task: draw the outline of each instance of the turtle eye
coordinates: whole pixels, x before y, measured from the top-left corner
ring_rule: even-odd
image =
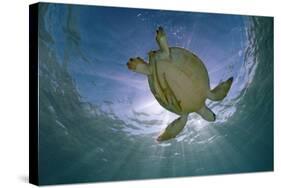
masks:
[[[129,61],[133,61],[133,58],[130,58]]]

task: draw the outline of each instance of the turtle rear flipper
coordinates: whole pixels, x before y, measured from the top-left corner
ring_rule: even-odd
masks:
[[[231,86],[233,81],[233,77],[229,78],[228,80],[221,83],[213,89],[208,92],[208,99],[215,101],[219,101],[223,99],[224,99],[228,92]]]
[[[171,139],[171,138],[175,138],[183,129],[186,124],[188,115],[183,115],[172,122],[168,125],[164,131],[157,139],[158,143],[159,142]]]
[[[204,119],[208,121],[214,121],[216,120],[216,116],[214,112],[204,105],[199,111],[196,112]]]

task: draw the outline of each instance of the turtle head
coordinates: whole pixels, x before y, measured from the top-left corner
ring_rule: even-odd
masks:
[[[149,62],[154,59],[155,59],[156,53],[156,52],[154,49],[152,52],[151,50],[148,54],[149,60]]]

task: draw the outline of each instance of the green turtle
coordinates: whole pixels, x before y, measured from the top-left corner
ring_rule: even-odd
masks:
[[[148,76],[148,80],[151,92],[152,92],[158,102],[166,109],[181,116],[169,124],[157,139],[158,142],[173,138],[181,132],[187,121],[188,114],[195,112],[201,116],[204,119],[208,121],[215,121],[216,117],[215,113],[205,105],[206,98],[215,101],[219,101],[225,98],[233,82],[233,77],[231,77],[227,80],[219,84],[214,89],[210,89],[209,76],[206,68],[202,61],[193,53],[183,48],[175,47],[169,47],[165,33],[162,27],[159,27],[156,32],[156,40],[160,49],[156,51],[151,51],[148,53],[149,59],[149,64],[139,57],[135,58],[130,58],[127,64],[128,68],[134,72],[141,73]]]

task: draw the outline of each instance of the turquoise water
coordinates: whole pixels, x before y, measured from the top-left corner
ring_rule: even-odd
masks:
[[[39,130],[39,184],[58,184],[173,177],[265,171],[273,171],[273,18],[231,15],[207,14],[150,10],[113,8],[51,4],[41,4],[39,15]],[[161,25],[167,33],[168,41],[171,46],[183,47],[197,54],[204,61],[209,73],[211,87],[215,87],[221,81],[233,76],[234,81],[228,96],[221,102],[206,101],[208,105],[217,115],[217,120],[211,124],[195,114],[190,115],[185,129],[174,139],[159,144],[155,140],[160,132],[178,116],[161,107],[156,101],[150,91],[146,77],[128,70],[126,64],[129,58],[139,56],[147,60],[147,52],[157,48],[155,40],[155,29]]]

